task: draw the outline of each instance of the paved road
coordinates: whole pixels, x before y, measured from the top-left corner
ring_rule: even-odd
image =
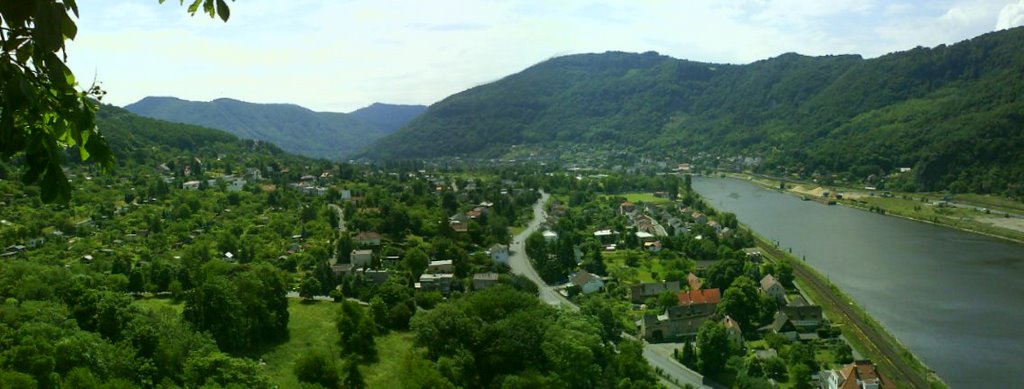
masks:
[[[339,231],[344,232],[346,231],[343,209],[339,206],[335,204],[329,204],[328,206],[332,209],[337,213],[339,222],[338,227]]]
[[[528,236],[538,229],[540,225],[546,218],[544,210],[544,205],[550,196],[541,190],[541,198],[533,207],[533,218],[529,223],[526,229],[516,236],[510,248],[509,264],[513,272],[527,277],[535,282],[539,286],[541,300],[555,306],[561,306],[578,312],[579,307],[574,304],[545,283],[540,277],[525,254],[525,241]],[[666,381],[662,376],[662,383],[679,387],[688,384],[700,388],[705,387],[702,376],[680,364],[671,357],[671,349],[666,354],[653,345],[644,342],[643,356],[651,366],[659,369],[671,379]],[[631,338],[628,334],[623,334]]]
[[[525,241],[527,237],[539,228],[542,222],[546,219],[546,215],[544,211],[544,205],[549,197],[547,193],[541,191],[541,197],[533,207],[533,218],[528,224],[527,228],[513,238],[513,242],[510,246],[509,264],[513,272],[527,277],[538,285],[540,293],[540,298],[547,303],[552,305],[565,307],[578,312],[579,308],[559,293],[551,286],[544,282],[533,267],[525,252]]]

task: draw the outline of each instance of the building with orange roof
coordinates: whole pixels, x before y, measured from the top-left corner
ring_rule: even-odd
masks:
[[[859,360],[844,366],[838,370],[827,370],[820,373],[821,381],[821,387],[825,389],[876,389],[895,388],[892,382],[882,375],[877,366],[869,360]]]

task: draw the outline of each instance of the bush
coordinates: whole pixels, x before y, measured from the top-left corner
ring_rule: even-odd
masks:
[[[295,363],[293,371],[297,378],[300,382],[317,384],[327,388],[339,388],[340,374],[339,369],[332,359],[325,353],[321,351],[315,351],[302,355]]]

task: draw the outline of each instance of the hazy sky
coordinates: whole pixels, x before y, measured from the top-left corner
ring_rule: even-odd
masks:
[[[1024,0],[795,0],[465,1],[239,0],[231,4],[231,19],[226,23],[200,15],[190,18],[176,0],[160,5],[157,0],[80,0],[79,36],[69,47],[70,64],[83,85],[97,79],[108,92],[106,102],[121,106],[153,94],[203,101],[227,96],[247,101],[296,103],[316,110],[347,112],[374,102],[430,104],[465,89],[502,78],[553,56],[611,50],[637,52],[653,50],[673,57],[708,62],[747,63],[789,52],[813,55],[856,53],[869,58],[917,47],[953,43],[995,30],[1024,25]]]

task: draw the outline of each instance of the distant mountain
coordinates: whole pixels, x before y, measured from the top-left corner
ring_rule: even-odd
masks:
[[[902,183],[908,189],[948,189],[977,192],[1020,190],[1024,175],[1024,50],[1024,27],[987,34],[955,45],[913,49],[867,60],[855,55],[812,57],[789,54],[740,66],[680,60],[650,52],[641,54],[615,52],[575,55],[551,59],[490,84],[469,89],[438,102],[406,126],[372,145],[360,155],[378,159],[453,156],[500,156],[514,145],[621,144],[674,157],[703,151],[723,156],[737,155],[760,156],[765,162],[760,168],[770,172],[827,177],[837,172],[854,179],[885,177],[906,166],[914,169],[911,177]]]
[[[378,103],[373,103],[372,105],[353,111],[349,115],[365,122],[376,126],[389,132],[393,132],[426,111],[427,107],[422,105],[402,105]]]
[[[229,99],[219,99],[209,102],[189,101],[171,97],[147,97],[137,102],[126,106],[125,110],[145,116],[175,122],[191,124],[224,130],[243,138],[263,140],[273,143],[289,152],[314,157],[333,159],[342,159],[395,130],[414,116],[415,106],[397,106],[378,104],[362,109],[368,111],[359,115],[339,113],[317,112],[293,104],[258,104]]]

